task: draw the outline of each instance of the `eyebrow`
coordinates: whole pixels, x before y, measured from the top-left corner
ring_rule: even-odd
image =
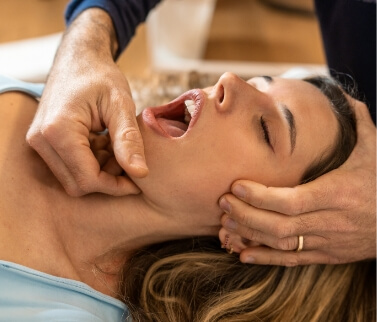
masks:
[[[293,153],[296,143],[296,137],[297,133],[295,123],[295,119],[292,113],[288,107],[284,104],[280,103],[281,108],[284,116],[289,126],[290,137],[291,149],[291,154]],[[269,76],[260,76],[269,84],[273,83],[273,78]]]
[[[289,109],[285,104],[281,104],[281,109],[282,107],[283,114],[288,123],[289,127],[290,136],[291,148],[291,154],[293,153],[296,143],[296,136],[297,132],[296,131],[295,120],[293,115]]]

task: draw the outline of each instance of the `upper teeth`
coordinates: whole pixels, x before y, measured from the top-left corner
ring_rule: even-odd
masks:
[[[195,109],[195,102],[192,100],[185,100],[185,102],[184,102],[188,111],[189,112],[191,116],[193,116]]]

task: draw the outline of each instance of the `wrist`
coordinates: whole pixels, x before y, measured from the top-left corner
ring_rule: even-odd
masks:
[[[98,59],[104,60],[109,59],[113,61],[118,49],[118,43],[114,26],[111,18],[106,11],[98,8],[91,8],[82,12],[72,23],[64,34],[63,40],[58,52],[57,57],[61,53],[59,52],[64,51],[64,56],[73,58],[74,59],[91,56]]]

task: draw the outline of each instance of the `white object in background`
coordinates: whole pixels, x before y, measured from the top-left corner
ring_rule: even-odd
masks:
[[[279,76],[283,78],[296,79],[301,79],[306,77],[322,75],[325,76],[329,76],[329,72],[327,66],[322,69],[312,69],[301,67],[293,67],[282,74]]]
[[[196,71],[204,73],[217,74],[221,74],[227,71],[231,71],[242,77],[248,77],[260,75],[269,75],[273,76],[280,75],[296,67],[300,67],[301,70],[305,70],[312,74],[327,74],[327,66],[317,64],[279,63],[264,62],[207,60],[203,59],[204,52],[207,42],[216,0],[165,0],[152,11],[149,16],[147,22],[147,34],[152,70],[158,72],[185,72]]]
[[[170,55],[177,56],[189,59],[199,59],[203,57],[204,52],[212,20],[213,12],[216,4],[216,0],[165,0],[151,12],[147,21],[147,29],[150,48],[154,55],[166,55],[167,61]]]
[[[319,75],[328,74],[328,69],[326,65],[318,64],[288,63],[261,62],[249,61],[230,61],[195,59],[187,59],[175,56],[167,60],[157,56],[152,67],[154,71],[159,72],[168,72],[168,73],[197,71],[201,73],[215,74],[220,75],[225,72],[232,72],[241,77],[247,78],[249,77],[265,75],[278,76],[284,75],[285,78],[300,78],[300,76]],[[295,69],[306,70],[305,75],[302,73],[293,75],[291,69],[297,70]]]
[[[53,63],[54,56],[62,38],[62,33],[58,33],[42,37],[34,38],[4,43],[0,43],[0,74],[15,78],[20,80],[32,82],[45,82],[50,69]]]

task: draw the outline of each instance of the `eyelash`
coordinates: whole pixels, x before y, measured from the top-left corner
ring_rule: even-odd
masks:
[[[265,121],[262,115],[260,118],[260,122],[264,137],[264,139],[269,146],[271,146],[270,138],[270,134],[269,131],[268,126]]]

